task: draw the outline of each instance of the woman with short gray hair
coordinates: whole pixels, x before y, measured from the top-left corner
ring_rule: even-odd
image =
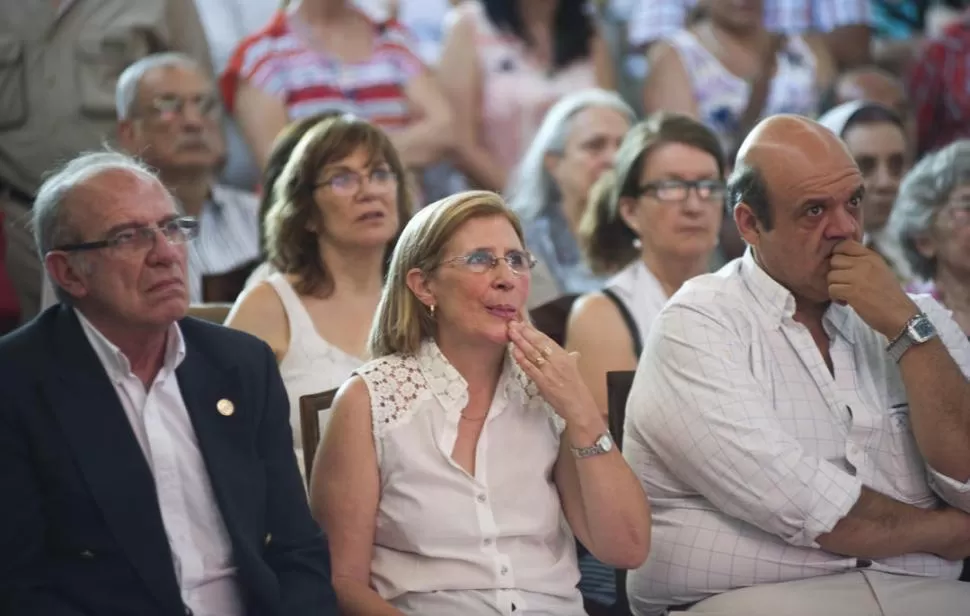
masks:
[[[921,280],[915,281],[906,289],[911,292],[929,293],[953,312],[953,317],[965,332],[970,336],[970,140],[961,140],[924,157],[903,180],[889,223],[890,233],[900,244],[902,251],[915,273]]]
[[[576,238],[576,231],[585,209],[589,190],[602,173],[613,166],[613,158],[620,143],[636,119],[633,111],[616,93],[594,88],[579,91],[563,98],[548,111],[536,135],[515,172],[508,193],[508,203],[522,220],[526,235],[526,244],[541,263],[534,274],[529,306],[534,307],[565,294],[578,294],[600,289],[605,279],[592,273],[583,260]]]

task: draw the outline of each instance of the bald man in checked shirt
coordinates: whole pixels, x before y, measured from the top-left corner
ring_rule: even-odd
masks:
[[[689,612],[767,616],[948,615],[965,613],[970,601],[970,586],[957,581],[970,547],[970,343],[944,309],[928,296],[908,297],[883,259],[861,244],[863,179],[849,152],[835,134],[813,121],[797,116],[775,116],[761,122],[743,143],[729,187],[736,226],[750,248],[715,274],[693,278],[673,297],[653,324],[627,406],[624,453],[649,494],[654,514],[653,548],[647,562],[627,579],[632,611],[639,616],[661,614],[669,606],[689,606]]]

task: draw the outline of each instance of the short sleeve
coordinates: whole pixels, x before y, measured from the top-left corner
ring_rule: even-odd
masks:
[[[646,45],[682,29],[686,22],[689,11],[697,1],[688,0],[638,0],[628,22],[628,37],[631,47],[638,47]]]
[[[427,68],[421,56],[417,39],[405,26],[396,21],[392,20],[387,22],[382,26],[381,47],[382,51],[392,54],[395,65],[400,69],[406,81],[425,72]]]
[[[283,95],[284,85],[277,67],[276,59],[280,46],[286,42],[284,36],[287,30],[285,13],[278,12],[267,27],[242,40],[233,53],[219,81],[220,90],[226,110],[233,114],[235,98],[240,82],[245,81],[259,89],[273,95]]]

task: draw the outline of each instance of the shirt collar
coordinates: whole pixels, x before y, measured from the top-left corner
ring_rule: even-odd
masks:
[[[120,378],[129,376],[131,372],[130,362],[121,350],[109,340],[78,310],[74,308],[75,313],[89,342],[105,369],[112,378]],[[186,352],[185,342],[180,329],[177,323],[172,323],[168,331],[163,368],[164,373],[171,373],[175,371],[184,359]]]
[[[468,404],[468,383],[443,354],[435,341],[429,337],[421,345],[415,357],[422,375],[432,393],[449,414],[459,414]],[[542,399],[535,384],[525,373],[514,359],[509,344],[495,396],[501,396],[500,404],[514,399],[524,406],[541,403]],[[504,408],[504,403],[497,408]]]
[[[742,258],[740,269],[742,279],[755,300],[772,322],[780,325],[785,321],[793,318],[796,306],[794,297],[790,291],[766,273],[754,257],[752,248],[749,246]],[[823,317],[823,327],[831,339],[833,330],[849,341],[854,340],[851,317],[854,313],[852,308],[831,302]]]

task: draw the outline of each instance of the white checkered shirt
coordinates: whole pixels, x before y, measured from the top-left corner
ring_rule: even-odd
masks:
[[[898,368],[885,352],[886,338],[869,328],[851,308],[832,304],[822,322],[829,339],[834,375],[830,373],[808,329],[793,320],[795,298],[756,264],[750,252],[716,272],[690,280],[670,301],[652,325],[628,401],[623,453],[644,485],[653,507],[652,551],[646,563],[628,577],[628,590],[635,615],[662,614],[665,606],[689,603],[739,587],[800,579],[866,567],[891,573],[957,579],[962,565],[927,554],[913,554],[871,562],[822,551],[815,538],[831,530],[857,501],[862,485],[903,502],[929,508],[943,501],[970,512],[970,488],[925,466],[910,429],[907,398]],[[913,297],[937,328],[942,340],[966,376],[970,370],[970,342],[944,309],[927,295]]]
[[[828,32],[847,25],[872,23],[869,0],[764,0],[765,26],[770,30],[792,34],[801,34],[809,31]],[[630,14],[628,26],[628,36],[631,46],[638,47],[672,34],[683,28],[688,12],[697,4],[697,0],[638,0],[638,4]]]

